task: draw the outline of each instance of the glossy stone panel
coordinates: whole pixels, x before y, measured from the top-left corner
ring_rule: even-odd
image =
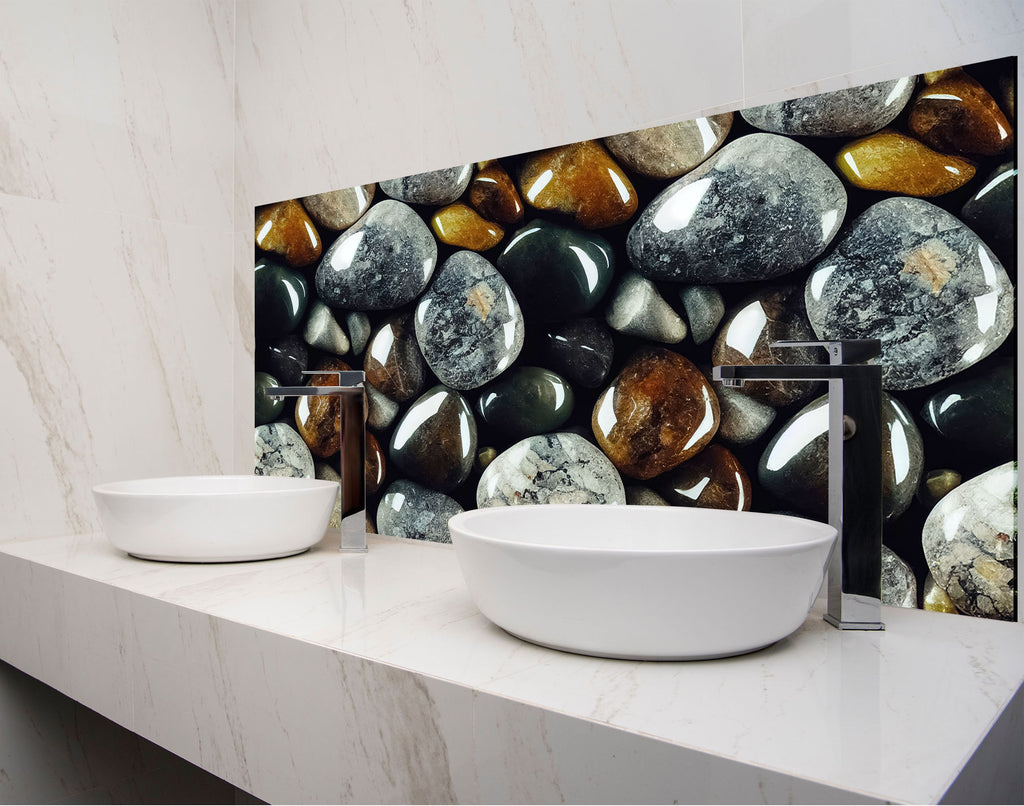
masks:
[[[443,385],[438,385],[429,390],[412,404],[395,426],[389,445],[389,457],[391,462],[406,475],[432,489],[446,492],[455,489],[467,479],[472,468],[477,448],[477,429],[475,420],[467,402],[458,392]]]
[[[896,118],[910,99],[916,80],[911,76],[744,109],[740,113],[745,120],[756,128],[780,134],[825,137],[859,136],[881,129]]]
[[[752,488],[747,472],[730,450],[718,444],[710,444],[694,457],[655,479],[655,484],[668,503],[680,506],[691,506],[742,511],[750,510],[752,505]]]
[[[625,504],[625,491],[621,478],[607,457],[590,442],[577,434],[559,432],[525,438],[502,452],[487,465],[477,485],[476,501],[477,507],[553,503]]]
[[[676,466],[698,453],[713,437],[719,425],[719,406],[714,391],[696,366],[682,355],[663,348],[645,347],[633,354],[621,371],[594,404],[591,426],[600,447],[622,473],[633,478],[648,479]]]
[[[758,466],[758,479],[766,489],[798,511],[821,520],[827,520],[828,490],[828,402],[827,394],[811,402],[780,427],[762,453]],[[923,441],[911,414],[902,403],[888,395],[883,395],[882,416],[882,508],[884,517],[891,522],[905,512],[912,502],[923,469],[924,455]]]
[[[383,394],[400,403],[407,401],[420,394],[426,386],[428,374],[427,366],[417,342],[412,315],[407,313],[389,317],[382,322],[368,342],[364,359],[364,369],[368,381]]]
[[[609,227],[627,221],[637,209],[638,199],[636,192],[628,177],[600,144],[595,141],[585,141],[536,153],[525,160],[519,172],[519,187],[522,198],[531,206],[537,209],[569,214],[577,225],[589,229]]]
[[[634,269],[650,279],[697,283],[734,282],[771,279],[801,268],[823,252],[843,222],[847,201],[842,183],[821,159],[801,144],[777,135],[760,133],[744,136],[722,147],[714,156],[660,193],[640,215],[627,237],[627,252]]]
[[[924,553],[935,582],[945,591],[958,609],[967,614],[1011,620],[1016,617],[1016,532],[1017,473],[1016,462],[1007,462],[965,482],[947,495],[931,510],[921,535]]]
[[[714,343],[711,359],[714,365],[759,365],[814,364],[822,362],[818,349],[803,347],[771,347],[774,343],[782,341],[814,341],[814,335],[805,313],[800,289],[794,286],[777,286],[758,291],[727,314]],[[744,383],[739,392],[760,402],[774,407],[783,406],[806,400],[821,386],[818,382],[770,381],[753,381]]]
[[[883,386],[890,390],[913,389],[940,381],[980,361],[1000,345],[1013,326],[1013,287],[997,257],[974,233],[946,211],[922,199],[890,198],[873,205],[857,218],[833,250],[814,267],[806,283],[805,299],[808,316],[817,336],[822,340],[875,338],[882,340]]]
[[[392,200],[385,200],[375,205],[355,224],[340,235],[325,252],[316,272],[316,289],[321,299],[333,308],[364,310],[377,310],[394,308],[409,302],[421,293],[432,276],[437,258],[437,245],[427,225],[408,205]]]
[[[574,394],[568,382],[556,373],[540,367],[520,366],[503,375],[481,391],[477,406],[481,421],[515,439],[556,430],[560,428],[572,414],[574,402]]]
[[[835,163],[846,180],[856,187],[876,191],[892,191],[918,197],[935,197],[958,189],[975,177],[975,167],[964,159],[939,153],[911,137],[891,130],[885,130],[847,144],[836,156]]]
[[[484,258],[470,251],[460,251],[448,258],[415,309],[415,328],[416,338],[427,364],[442,382],[456,389],[465,390],[480,387],[504,372],[520,354],[525,336],[525,323],[516,296],[498,271]]]
[[[600,301],[610,286],[615,268],[613,251],[608,241],[600,235],[582,232],[542,220],[534,220],[516,232],[496,261],[497,267],[514,291],[526,316],[547,321],[562,321],[591,311]]]
[[[733,120],[733,113],[729,112],[630,132],[604,138],[604,145],[623,166],[645,176],[658,179],[669,179],[678,177],[697,166],[717,150],[728,136]]]

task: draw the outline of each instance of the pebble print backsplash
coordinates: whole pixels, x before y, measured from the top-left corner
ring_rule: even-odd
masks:
[[[774,340],[881,339],[884,371],[884,600],[891,604],[1011,620],[1016,615],[1015,243],[1015,60],[1004,59],[460,166],[280,202],[256,209],[256,473],[337,477],[337,406],[267,401],[262,387],[306,383],[302,370],[362,368],[368,376],[368,520],[381,533],[447,542],[447,517],[473,507],[570,502],[710,507],[790,512],[824,520],[827,420],[823,384],[758,382],[733,390],[709,380],[714,363],[802,363],[823,361],[814,349],[771,349]]]

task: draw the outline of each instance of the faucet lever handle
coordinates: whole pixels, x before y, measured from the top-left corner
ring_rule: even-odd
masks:
[[[301,373],[309,376],[318,375],[333,375],[337,377],[337,385],[341,386],[354,387],[362,385],[365,381],[365,372],[352,370],[348,371],[330,370],[306,370]]]
[[[881,353],[881,343],[879,339],[847,339],[845,340],[819,341],[778,341],[770,343],[770,348],[783,347],[820,347],[826,349],[829,355],[831,365],[864,363],[879,357]]]

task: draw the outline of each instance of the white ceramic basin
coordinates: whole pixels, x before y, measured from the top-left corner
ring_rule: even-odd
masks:
[[[513,635],[544,646],[588,655],[645,660],[687,660],[723,657],[757,650],[780,640],[802,625],[819,590],[837,531],[826,524],[787,516],[693,508],[580,505],[524,505],[468,510],[449,519],[450,532],[467,585],[479,609],[490,620]]]
[[[186,562],[222,562],[270,559],[300,553],[320,541],[327,529],[338,490],[337,482],[311,479],[265,476],[195,476],[135,480],[101,484],[92,489],[107,538],[118,548],[143,559]]]

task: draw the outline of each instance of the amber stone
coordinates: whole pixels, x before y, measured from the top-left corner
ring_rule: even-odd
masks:
[[[340,450],[341,443],[340,418],[342,398],[325,396],[308,396],[297,398],[295,410],[295,420],[298,431],[314,456],[324,458],[334,455]],[[352,368],[343,361],[336,359],[325,359],[316,365],[315,371],[325,373],[309,376],[308,386],[331,386],[337,384],[337,377],[327,371],[348,371]]]
[[[943,588],[939,587],[930,571],[926,576],[923,588],[923,610],[936,612],[955,613],[959,612],[952,600]]]
[[[508,173],[496,161],[489,161],[486,165],[481,163],[480,168],[469,186],[469,199],[471,204],[483,218],[505,225],[513,225],[522,220],[524,215],[524,208],[518,192]]]
[[[519,186],[523,197],[534,208],[572,214],[579,225],[591,229],[613,226],[629,219],[636,212],[638,201],[636,192],[627,176],[601,145],[593,140],[578,143],[534,153],[524,163],[519,174]]]
[[[732,452],[720,445],[711,444],[695,456],[662,476],[658,480],[658,489],[668,502],[675,505],[743,511],[749,510],[751,506],[751,485],[748,474]]]
[[[940,154],[917,140],[892,130],[884,130],[852,142],[838,153],[835,162],[843,176],[854,186],[868,190],[896,192],[918,197],[935,197],[957,189],[973,178],[976,171],[971,163],[957,157]]]
[[[1002,153],[1014,143],[1012,126],[991,95],[974,79],[965,72],[939,79],[922,90],[911,105],[908,124],[912,132],[926,144],[944,153],[991,156]]]
[[[642,348],[631,356],[619,374],[597,400],[593,409],[591,425],[598,444],[619,471],[634,478],[647,479],[673,468],[695,455],[710,441],[718,427],[720,416],[718,400],[711,386],[693,363],[683,356],[663,348]]]
[[[372,433],[367,431],[365,435],[365,465],[366,495],[373,495],[382,487],[386,474],[386,464],[384,454],[378,441]]]
[[[364,370],[368,381],[384,395],[400,403],[409,400],[422,392],[425,387],[428,369],[417,342],[411,312],[390,317],[381,324],[368,343],[364,360]]]
[[[503,228],[486,220],[470,207],[461,203],[455,203],[439,209],[431,218],[431,225],[434,232],[441,241],[452,246],[479,252],[492,248],[498,244],[504,236]]]
[[[256,244],[260,249],[282,255],[289,264],[296,267],[310,265],[320,258],[322,250],[322,240],[315,226],[301,203],[295,200],[289,200],[256,209],[255,238]]]

